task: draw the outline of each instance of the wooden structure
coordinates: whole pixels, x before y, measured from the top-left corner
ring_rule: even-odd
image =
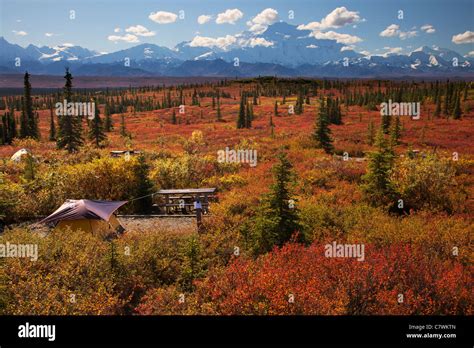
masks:
[[[216,192],[216,188],[198,188],[196,189],[162,189],[153,195],[154,208],[158,210],[159,214],[170,215],[192,215],[190,216],[198,215],[195,207],[195,203],[198,199],[202,207],[202,214],[209,214],[209,207],[210,203],[217,200]]]

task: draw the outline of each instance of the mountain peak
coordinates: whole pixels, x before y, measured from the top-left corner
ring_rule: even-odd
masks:
[[[263,33],[264,36],[287,35],[294,37],[302,36],[304,35],[306,30],[299,30],[296,25],[293,25],[283,21],[279,21],[272,24],[268,26],[266,30]]]

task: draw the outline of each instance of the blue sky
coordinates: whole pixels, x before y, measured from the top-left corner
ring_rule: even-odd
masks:
[[[388,51],[407,53],[422,45],[435,46],[452,49],[464,55],[470,52],[474,55],[474,1],[470,0],[358,0],[354,1],[306,0],[264,0],[225,1],[221,0],[175,0],[171,1],[131,0],[102,0],[98,1],[84,0],[0,0],[1,10],[0,34],[9,41],[24,46],[29,44],[53,46],[68,43],[103,52],[112,52],[142,43],[153,43],[171,48],[179,42],[192,40],[197,37],[196,44],[220,44],[219,38],[227,38],[252,27],[256,33],[270,23],[280,20],[312,29],[316,38],[335,38],[353,49],[374,54],[381,54]],[[201,15],[211,16],[206,23],[200,25],[196,19]],[[70,10],[75,11],[75,19],[70,19]],[[403,10],[403,19],[398,18],[399,10]],[[294,12],[294,18],[288,18],[290,10]],[[184,15],[184,19],[180,19],[180,11]]]

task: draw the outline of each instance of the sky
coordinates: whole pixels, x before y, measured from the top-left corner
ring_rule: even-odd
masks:
[[[225,49],[227,42],[237,34],[250,29],[256,36],[271,23],[282,21],[311,30],[314,37],[335,39],[352,49],[367,54],[408,53],[423,45],[452,49],[463,55],[474,56],[474,0],[358,0],[350,1],[328,0],[224,0],[129,0],[0,0],[0,35],[10,42],[25,47],[30,43],[40,46],[54,46],[64,44],[77,45],[100,52],[113,52],[143,43],[151,43],[171,48],[183,41],[190,41],[196,46],[218,46]]]

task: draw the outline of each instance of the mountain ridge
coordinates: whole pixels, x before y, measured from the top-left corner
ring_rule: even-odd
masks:
[[[30,44],[25,48],[8,42],[4,37],[0,37],[0,72],[5,73],[18,73],[26,70],[38,74],[62,74],[66,66],[85,76],[145,76],[186,76],[235,76],[248,77],[261,75],[298,76],[356,77],[377,76],[385,77],[396,76],[447,76],[451,75],[474,76],[474,59],[465,58],[455,51],[443,48],[423,46],[407,54],[390,54],[366,56],[335,40],[314,38],[309,30],[299,30],[296,26],[283,22],[276,22],[258,34],[246,31],[236,35],[223,44],[205,41],[199,43],[199,37],[178,43],[174,48],[170,48],[149,43],[142,43],[129,48],[103,54],[78,46],[67,44],[52,47],[44,46],[40,47]],[[20,66],[14,65],[18,57],[21,62]]]

